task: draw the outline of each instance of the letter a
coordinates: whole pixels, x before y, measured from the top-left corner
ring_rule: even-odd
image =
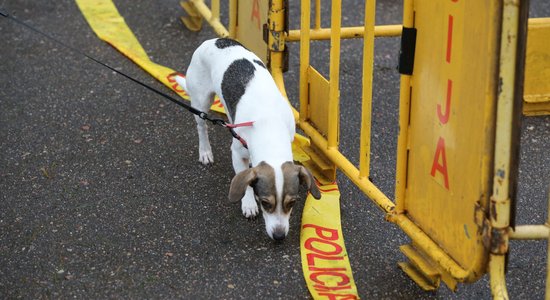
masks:
[[[437,170],[438,171],[443,175],[444,181],[444,185],[447,190],[449,190],[449,186],[448,173],[446,158],[445,147],[445,140],[441,137],[439,137],[439,138],[431,170],[431,176],[435,178],[435,174]],[[440,159],[441,156],[441,164],[439,163]]]
[[[253,3],[251,15],[251,21],[255,19],[256,19],[257,27],[259,31],[261,29],[260,24],[260,15],[259,0],[254,0]]]

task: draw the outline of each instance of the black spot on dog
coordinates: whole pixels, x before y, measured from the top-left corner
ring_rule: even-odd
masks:
[[[252,60],[258,65],[264,68],[265,70],[266,68],[266,67],[263,63],[262,61],[256,59]]]
[[[224,49],[229,47],[238,46],[242,47],[246,49],[242,44],[235,40],[227,38],[220,38],[215,41],[215,43],[216,47],[220,49]]]
[[[223,99],[225,100],[227,106],[226,109],[234,121],[235,118],[235,113],[236,107],[240,99],[245,93],[247,85],[254,76],[255,68],[253,64],[248,60],[243,58],[232,62],[225,72],[222,80],[221,87]]]

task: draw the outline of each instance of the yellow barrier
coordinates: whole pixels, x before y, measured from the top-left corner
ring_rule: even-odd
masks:
[[[507,140],[493,139],[491,133],[496,131],[505,136],[514,119],[510,117],[497,121],[493,112],[497,105],[497,91],[511,91],[517,83],[506,81],[506,87],[497,86],[496,73],[503,68],[510,68],[517,58],[514,53],[500,52],[498,43],[500,28],[518,29],[518,25],[525,20],[513,17],[501,19],[501,8],[510,11],[514,5],[497,2],[404,0],[403,28],[421,28],[416,44],[417,54],[413,56],[417,75],[402,75],[400,89],[400,108],[395,203],[388,199],[368,178],[370,170],[370,118],[372,91],[372,72],[374,37],[400,35],[400,26],[392,25],[375,26],[375,1],[366,1],[364,26],[340,28],[341,11],[340,2],[333,0],[331,10],[331,28],[320,28],[320,1],[315,1],[313,29],[310,22],[311,2],[306,0],[301,2],[301,29],[277,35],[289,42],[300,41],[300,111],[297,115],[298,124],[311,140],[313,167],[322,171],[317,173],[329,178],[334,175],[334,167],[338,167],[387,214],[387,219],[402,228],[414,243],[401,248],[411,262],[399,264],[424,289],[436,289],[442,279],[453,291],[459,282],[475,281],[486,272],[489,255],[486,247],[506,250],[506,233],[499,231],[509,226],[503,215],[498,222],[491,222],[489,214],[490,177],[493,173],[501,175],[500,168],[492,171],[494,149],[504,149],[509,158],[513,151],[510,141],[517,141],[517,136],[512,136]],[[341,38],[363,38],[362,120],[360,144],[360,163],[358,169],[338,151],[339,103],[339,68],[340,42]],[[325,78],[309,65],[309,43],[319,39],[330,39],[330,62],[329,79]],[[490,270],[495,297],[505,297],[503,251],[496,251],[490,260]],[[281,52],[268,41],[268,58],[271,71],[283,93],[282,72],[283,60],[273,52]],[[510,211],[510,201],[494,198],[491,206],[504,215]],[[477,60],[474,71],[464,75],[461,60]],[[508,184],[515,169],[511,166],[498,180],[499,184]],[[479,109],[468,109],[467,102],[457,104],[456,99],[466,100],[477,99],[482,105],[468,105]],[[487,38],[473,40],[465,33],[475,28],[476,36],[482,35]],[[270,10],[284,8],[283,1],[273,1]],[[507,63],[499,63],[485,57],[502,57]],[[459,142],[465,134],[472,141],[466,145]],[[481,126],[484,130],[470,130],[467,124]],[[492,234],[503,235],[496,245]],[[513,40],[502,38],[507,46],[514,44]],[[434,15],[443,16],[438,23],[434,23]],[[504,110],[518,112],[518,108],[508,107]],[[508,75],[519,70],[507,70]],[[466,14],[470,22],[463,22]],[[470,199],[466,204],[459,199]],[[467,182],[458,178],[471,178]],[[479,60],[479,50],[484,53]],[[435,220],[432,215],[442,216]]]
[[[550,115],[550,47],[548,47],[548,38],[550,35],[550,18],[536,18],[534,19],[529,19],[529,25],[527,43],[527,50],[525,70],[525,81],[524,103],[523,110],[526,115]]]
[[[495,2],[442,1],[415,0],[414,23],[410,25],[418,31],[414,59],[414,71],[408,76],[409,86],[402,86],[408,93],[408,119],[406,125],[407,133],[400,132],[400,138],[406,139],[406,144],[401,143],[397,153],[402,163],[396,167],[403,179],[396,192],[401,197],[396,200],[402,214],[412,221],[424,232],[460,267],[451,272],[451,265],[435,264],[442,266],[439,277],[452,289],[456,288],[458,282],[469,282],[477,280],[485,272],[488,255],[483,242],[483,221],[489,205],[491,166],[494,141],[492,135],[495,121],[493,113],[496,100],[497,83],[495,73],[499,70],[495,60],[488,60],[487,57],[498,57],[497,28],[500,16]],[[419,253],[405,253],[414,267],[417,257],[425,257],[430,265],[436,253],[423,251],[421,244],[415,242],[416,238],[412,237],[411,249]],[[416,277],[416,281],[431,289],[437,287],[437,281],[432,284]],[[422,274],[432,271],[419,267],[414,270]],[[478,35],[475,39],[466,34],[475,30]],[[467,74],[463,68],[465,60],[469,62]],[[406,273],[414,276],[408,267]],[[400,109],[400,116],[407,112]],[[487,54],[480,56],[480,52]]]

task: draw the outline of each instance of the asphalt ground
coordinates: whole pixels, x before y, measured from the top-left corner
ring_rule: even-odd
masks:
[[[265,235],[263,220],[247,221],[241,214],[239,205],[225,204],[232,172],[229,149],[231,139],[225,130],[211,127],[210,132],[216,163],[206,167],[197,162],[197,137],[192,116],[154,94],[105,68],[4,18],[0,18],[0,154],[0,299],[76,298],[229,299],[310,299],[301,270],[299,243],[300,216],[303,204],[298,204],[292,217],[289,236],[283,243],[275,243]],[[443,286],[437,292],[425,293],[397,268],[397,262],[404,259],[397,247],[410,241],[395,225],[386,222],[378,208],[343,176],[339,174],[343,231],[358,290],[364,299],[489,299],[490,293],[487,275],[474,284],[461,285],[455,294]],[[184,72],[194,49],[204,40],[215,36],[209,27],[198,33],[188,32],[177,19],[183,14],[176,1],[115,0],[115,4],[153,61]],[[165,87],[94,35],[73,1],[27,1],[3,0],[0,7],[21,20],[159,89]],[[393,197],[399,75],[395,70],[399,45],[398,37],[376,40],[374,89],[372,179],[388,196]],[[523,119],[517,224],[545,222],[550,172],[550,116]],[[542,299],[544,295],[546,256],[546,241],[512,241],[507,277],[511,299]],[[342,99],[341,150],[356,163],[359,116],[357,105],[360,93],[357,84],[361,62],[357,41],[345,41],[342,46],[341,87]],[[402,10],[400,1],[377,1],[377,24],[400,23]],[[291,99],[296,100],[298,47],[291,47],[291,68],[285,80]],[[356,25],[361,22],[363,9],[346,1],[344,25]],[[550,16],[550,3],[542,1],[532,1],[531,17]],[[322,60],[328,48],[320,43],[314,46],[314,64],[326,73]],[[291,19],[294,29],[298,23],[297,3],[292,2]]]

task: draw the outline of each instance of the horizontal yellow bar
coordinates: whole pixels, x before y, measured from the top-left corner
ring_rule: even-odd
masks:
[[[514,230],[510,232],[510,238],[518,240],[541,239],[546,239],[549,237],[550,229],[545,225],[519,225],[521,226],[516,226]]]
[[[402,31],[402,25],[379,25],[374,27],[374,37],[389,37],[400,36]],[[358,27],[341,27],[341,38],[346,39],[355,38],[359,38],[363,37],[364,33],[364,29],[363,25]],[[310,36],[311,40],[326,40],[330,39],[330,28],[322,28],[318,29],[310,29]],[[300,29],[295,30],[290,30],[287,37],[287,41],[300,41]]]

